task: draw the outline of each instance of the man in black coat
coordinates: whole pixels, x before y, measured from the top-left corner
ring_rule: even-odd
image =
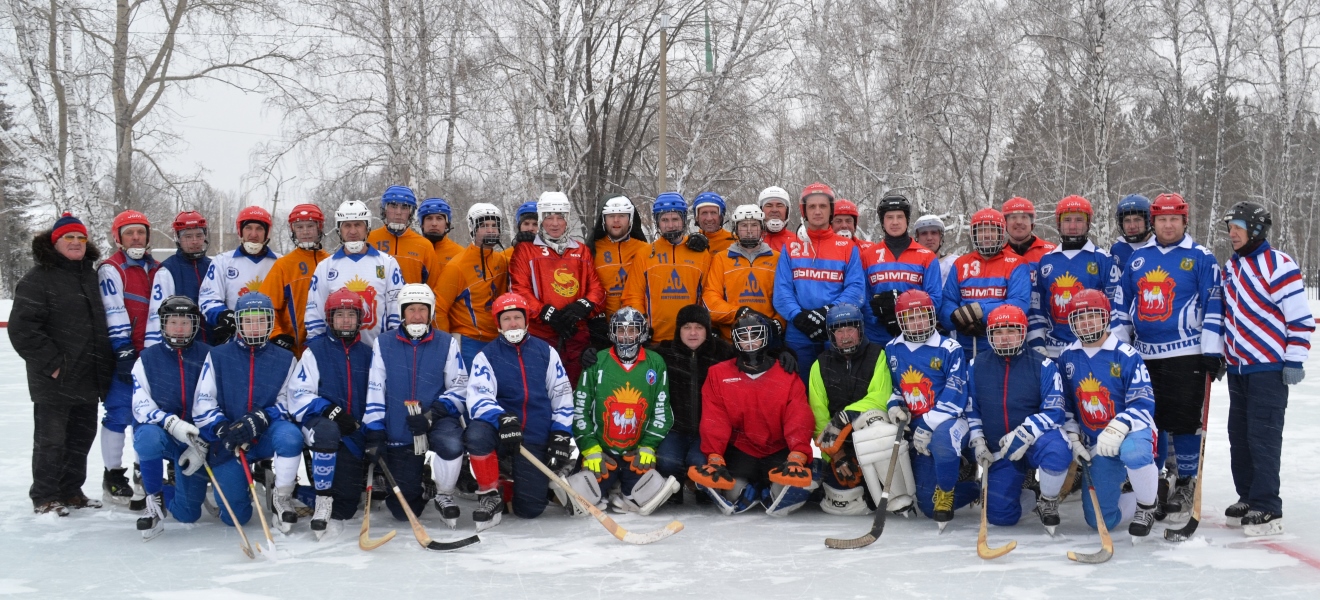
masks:
[[[35,265],[17,284],[8,328],[12,346],[26,362],[30,395],[34,405],[33,482],[29,492],[35,512],[68,515],[68,508],[99,507],[100,503],[85,496],[81,489],[86,477],[86,459],[97,432],[98,401],[106,395],[115,367],[95,266],[101,254],[88,242],[86,226],[67,212],[50,229],[34,237],[32,244]]]

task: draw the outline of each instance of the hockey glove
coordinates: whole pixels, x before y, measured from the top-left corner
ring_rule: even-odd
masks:
[[[901,332],[895,311],[895,306],[897,295],[897,291],[884,291],[871,297],[870,306],[879,324],[883,326],[891,336],[898,336]]]
[[[778,357],[778,362],[781,368],[786,372],[790,374],[797,374],[798,362],[795,354],[789,348],[783,348]]]
[[[910,420],[910,415],[907,407],[901,404],[888,407],[887,414],[890,422],[894,424],[901,424]]]
[[[595,308],[595,305],[585,298],[579,298],[579,299],[565,306],[559,311],[561,316],[560,318],[564,320],[566,330],[571,334],[577,327],[579,322],[587,318]]]
[[[635,451],[625,454],[624,458],[629,464],[630,469],[635,473],[641,475],[653,469],[656,464],[656,459],[655,452],[652,448],[646,447],[639,447]]]
[[[582,467],[587,470],[593,473],[598,481],[603,480],[608,475],[610,471],[617,469],[617,463],[613,458],[605,454],[599,445],[595,445],[584,451],[582,455]]]
[[[224,343],[230,339],[236,332],[236,323],[233,311],[226,309],[218,314],[213,328],[213,332],[215,339],[215,346]]]
[[[259,410],[249,412],[226,428],[222,440],[225,451],[232,453],[246,446],[264,433],[269,425],[269,418],[264,411]]]
[[[499,416],[499,422],[498,433],[500,444],[499,454],[504,457],[513,457],[518,455],[523,439],[523,435],[521,422],[517,416],[506,412]]]
[[[166,417],[162,424],[162,428],[174,438],[181,443],[188,444],[199,435],[199,431],[196,426],[175,415],[171,415]]]
[[[999,440],[1000,455],[1007,458],[1012,461],[1016,461],[1022,458],[1035,440],[1035,436],[1025,425],[1020,425]]]
[[[1215,381],[1221,380],[1226,373],[1227,367],[1225,359],[1221,356],[1203,355],[1201,365],[1207,375]]]
[[[555,327],[558,318],[557,315],[558,309],[548,303],[544,304],[538,316],[539,320],[544,324],[551,327]]]
[[[793,323],[798,330],[814,342],[823,342],[826,338],[826,322],[825,311],[822,309],[813,309],[811,310],[803,310],[793,319]]]
[[[583,352],[580,359],[580,364],[583,371],[587,370],[594,366],[598,360],[598,355],[597,357],[598,350],[592,347],[588,347]]]
[[[369,430],[365,432],[365,444],[364,453],[369,465],[379,460],[379,454],[386,441],[386,433],[383,429]]]
[[[520,231],[515,234],[514,239],[514,244],[525,242],[534,242],[537,234],[536,232]]]
[[[685,247],[694,252],[706,252],[709,247],[709,242],[706,236],[701,233],[691,233],[688,237],[685,243]]]
[[[713,489],[724,490],[732,490],[734,486],[734,480],[728,471],[723,457],[718,454],[710,454],[707,458],[707,463],[699,467],[694,465],[688,469],[688,477],[695,484]]]
[[[930,456],[929,445],[933,437],[933,431],[923,426],[913,427],[912,438],[913,449],[919,454],[926,456]]]
[[[346,437],[355,433],[358,429],[360,425],[352,416],[349,412],[336,405],[331,405],[321,412],[322,416],[335,422],[338,427],[342,437]]]
[[[976,463],[983,469],[989,469],[995,459],[994,454],[990,452],[983,436],[980,436],[972,439],[970,443],[973,449]]]
[[[1104,430],[1099,434],[1096,444],[1096,452],[1097,456],[1112,457],[1118,456],[1121,445],[1129,431],[1130,427],[1125,423],[1116,419],[1112,419]]]
[[[121,383],[129,385],[133,384],[132,377],[132,371],[137,359],[137,351],[130,345],[115,353],[116,363],[115,375]]]
[[[293,352],[295,348],[295,340],[291,335],[285,334],[280,334],[270,338],[270,343],[286,350]]]
[[[429,417],[429,413],[420,411],[416,401],[408,401],[409,405],[409,413],[406,418],[406,424],[409,431],[414,437],[426,435],[431,427],[431,421]]]
[[[182,474],[186,476],[191,476],[204,466],[209,450],[209,445],[199,437],[194,436],[181,454],[176,465],[181,469]]]
[[[546,464],[552,471],[559,472],[563,469],[571,465],[571,435],[563,431],[554,431],[551,434],[546,453],[547,459]]]
[[[1066,435],[1073,458],[1080,464],[1084,464],[1089,462],[1091,458],[1091,454],[1081,441],[1078,433],[1074,432],[1067,432]]]
[[[1305,370],[1301,367],[1293,367],[1285,366],[1282,370],[1282,380],[1285,385],[1291,386],[1301,382],[1305,375]]]
[[[952,314],[951,318],[956,330],[971,337],[977,337],[985,333],[985,328],[981,306],[976,302],[972,302],[956,309]]]
[[[791,486],[803,488],[809,487],[812,482],[811,470],[806,466],[810,458],[801,452],[791,452],[783,464],[770,470],[768,474],[769,480],[774,483],[778,483],[785,486]]]
[[[608,317],[600,316],[587,319],[587,326],[589,337],[589,342],[593,347],[602,348],[610,346],[608,326]]]
[[[831,457],[831,466],[836,480],[846,488],[854,488],[862,482],[862,474],[858,461],[849,444],[840,445],[839,451]]]
[[[852,423],[859,413],[852,411],[843,410],[834,415],[827,424],[817,440],[818,445],[824,454],[832,456],[838,454],[852,431]]]

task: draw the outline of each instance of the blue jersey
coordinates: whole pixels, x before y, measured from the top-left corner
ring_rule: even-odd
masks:
[[[1108,253],[1088,241],[1083,248],[1076,250],[1065,250],[1060,246],[1045,254],[1039,262],[1035,288],[1032,294],[1032,304],[1028,315],[1029,323],[1028,342],[1033,347],[1044,347],[1050,357],[1057,357],[1064,347],[1076,340],[1067,319],[1066,308],[1073,296],[1085,289],[1101,290],[1112,300],[1120,278],[1120,271]]]
[[[962,417],[967,407],[966,369],[964,365],[963,350],[953,339],[934,333],[922,344],[907,342],[902,335],[893,339],[886,347],[892,384],[892,392],[886,407],[906,406],[914,425],[933,430],[949,419]]]
[[[1113,299],[1114,313],[1111,327],[1120,339],[1131,344],[1146,360],[1198,354],[1221,355],[1222,291],[1220,268],[1211,252],[1185,235],[1179,243],[1167,246],[1158,244],[1155,237],[1133,253]]]
[[[1010,304],[1016,306],[1025,313],[1029,312],[1034,268],[1022,258],[1011,252],[1001,252],[990,258],[983,257],[980,253],[974,251],[963,255],[953,262],[953,272],[945,281],[940,303],[936,305],[939,321],[947,331],[955,332],[952,316],[957,309],[964,305],[979,304],[982,314],[982,324],[986,323],[990,313],[1001,305]],[[973,339],[957,331],[954,336],[969,358],[977,352],[993,352],[984,334]]]
[[[1155,402],[1148,372],[1143,360],[1131,346],[1110,334],[1098,348],[1084,348],[1076,341],[1062,352],[1058,360],[1064,379],[1065,404],[1069,413],[1069,419],[1078,425],[1082,434],[1092,446],[1100,432],[1104,430],[1113,418],[1125,423],[1131,432],[1155,428],[1153,417]]]
[[[408,401],[416,401],[421,412],[429,411],[438,402],[450,416],[459,417],[466,411],[467,370],[462,361],[458,344],[448,333],[432,330],[418,339],[411,338],[400,328],[384,332],[376,340],[368,379],[367,404],[362,423],[366,432],[384,430],[390,446],[412,445],[414,437],[407,426]]]
[[[867,285],[866,301],[861,303],[868,340],[884,345],[893,338],[872,312],[869,300],[874,295],[884,293],[900,293],[913,289],[921,289],[931,297],[934,306],[940,306],[943,283],[940,262],[936,255],[912,239],[897,257],[884,242],[873,244],[860,252]]]
[[[193,409],[197,383],[205,361],[212,347],[202,342],[195,342],[184,348],[177,349],[164,344],[150,346],[143,350],[132,371],[134,381],[133,398],[133,413],[136,423],[161,425],[169,415],[175,415],[190,423],[193,419]]]
[[[809,240],[792,242],[786,245],[779,258],[774,281],[773,304],[777,312],[790,322],[788,336],[806,344],[806,337],[792,323],[799,313],[841,303],[862,305],[866,286],[859,253],[853,242],[827,230],[823,232],[809,231]]]
[[[1067,415],[1064,404],[1061,378],[1055,361],[1038,356],[1036,352],[1024,348],[1014,356],[1002,357],[994,353],[982,354],[972,361],[968,371],[969,407],[967,414],[972,438],[986,437],[989,450],[999,452],[998,440],[1022,424],[1037,438],[1066,423]]]
[[[159,307],[167,297],[181,295],[187,297],[200,306],[199,294],[202,281],[210,266],[211,258],[203,256],[195,260],[188,259],[180,249],[173,255],[161,262],[153,278],[148,316],[145,345],[150,346],[162,341],[160,330]],[[204,322],[195,339],[208,343],[211,339],[210,326]]]
[[[482,420],[498,428],[498,418],[505,413],[516,415],[522,424],[524,440],[528,445],[539,446],[548,443],[551,431],[571,433],[571,422],[574,410],[571,384],[557,351],[544,341],[534,336],[526,336],[523,342],[513,345],[500,336],[483,348],[474,358],[468,385],[469,420]]]
[[[211,349],[207,356],[198,381],[193,413],[195,423],[208,441],[218,441],[214,431],[219,425],[236,420],[253,411],[263,411],[271,422],[288,418],[286,391],[294,370],[295,362],[292,353],[271,343],[255,347],[249,346],[236,336],[233,340]]]
[[[1136,249],[1146,244],[1146,242],[1140,242],[1135,244],[1131,243],[1120,237],[1120,238],[1112,244],[1109,252],[1120,272],[1124,271],[1131,256]]]
[[[373,347],[359,338],[352,341],[344,340],[334,336],[324,335],[308,342],[300,359],[289,389],[289,405],[293,420],[301,424],[306,424],[306,417],[322,414],[329,406],[338,406],[360,422],[364,418],[367,400],[367,391],[373,354]]]

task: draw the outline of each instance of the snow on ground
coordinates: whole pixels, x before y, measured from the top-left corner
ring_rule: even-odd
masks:
[[[1017,550],[993,562],[976,557],[977,511],[963,508],[942,537],[931,520],[891,518],[882,538],[869,548],[847,551],[826,549],[826,536],[854,537],[866,531],[871,517],[833,517],[812,506],[781,520],[757,512],[726,518],[708,509],[666,507],[650,518],[628,515],[615,517],[626,528],[648,532],[675,518],[686,524],[683,532],[650,546],[631,546],[617,541],[592,519],[573,519],[554,512],[528,522],[506,515],[503,524],[482,534],[482,543],[446,555],[421,550],[405,523],[396,523],[384,510],[374,513],[373,536],[397,528],[398,537],[372,553],[358,550],[356,538],[361,521],[354,519],[336,539],[315,542],[304,520],[288,538],[276,534],[282,561],[250,560],[240,553],[236,533],[208,516],[192,526],[167,520],[163,536],[144,544],[134,526],[136,515],[123,508],[75,511],[71,517],[34,516],[26,494],[30,479],[31,410],[22,362],[14,353],[6,335],[0,335],[0,420],[9,434],[0,439],[0,566],[0,596],[53,598],[99,596],[170,600],[301,597],[334,598],[386,594],[402,598],[463,594],[466,598],[655,597],[714,595],[733,598],[968,597],[1031,600],[1081,593],[1132,598],[1315,598],[1320,592],[1320,460],[1320,351],[1307,363],[1309,378],[1292,390],[1283,461],[1283,489],[1287,534],[1265,541],[1251,541],[1223,526],[1222,510],[1235,500],[1228,465],[1226,383],[1217,383],[1213,390],[1203,523],[1193,540],[1178,546],[1162,541],[1160,525],[1150,539],[1133,547],[1124,525],[1115,535],[1115,557],[1098,567],[1071,563],[1064,555],[1072,548],[1088,553],[1098,548],[1098,537],[1083,526],[1079,502],[1065,502],[1059,537],[1051,540],[1030,513],[1017,527],[990,529],[991,546],[1018,540]],[[450,532],[429,509],[421,519],[434,538],[447,540],[471,534],[468,502],[458,531]],[[86,492],[99,497],[101,460],[98,445],[91,454]],[[254,542],[262,536],[255,519],[245,530]]]

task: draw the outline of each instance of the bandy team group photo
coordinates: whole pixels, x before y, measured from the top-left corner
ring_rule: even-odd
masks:
[[[273,554],[280,536],[306,526],[319,541],[362,515],[359,546],[370,551],[395,536],[371,537],[372,507],[409,526],[420,545],[443,552],[480,542],[478,535],[437,542],[431,532],[456,530],[465,511],[480,534],[508,519],[536,519],[548,510],[593,518],[625,543],[651,543],[683,530],[664,515],[680,505],[730,516],[755,510],[781,518],[805,507],[857,518],[858,538],[826,538],[832,549],[874,544],[889,517],[928,519],[941,531],[955,518],[981,520],[977,553],[990,560],[1014,549],[988,546],[987,529],[1040,524],[1052,537],[1062,521],[1082,521],[1100,532],[1101,551],[1068,553],[1075,562],[1105,562],[1113,553],[1110,530],[1183,542],[1195,533],[1200,513],[1210,389],[1227,379],[1229,455],[1237,500],[1223,512],[1228,524],[1250,538],[1284,533],[1279,464],[1289,388],[1301,382],[1315,324],[1298,264],[1269,243],[1272,215],[1260,204],[1238,201],[1221,218],[1233,251],[1222,263],[1188,233],[1189,206],[1178,193],[1123,196],[1114,214],[1097,214],[1082,196],[1060,198],[1049,215],[1019,196],[966,217],[971,251],[958,255],[944,247],[946,224],[938,215],[916,215],[906,196],[889,192],[869,215],[821,182],[793,194],[773,186],[736,207],[715,192],[601,198],[599,214],[576,215],[566,194],[547,191],[507,216],[496,204],[476,203],[457,222],[449,202],[392,185],[376,199],[343,201],[332,213],[299,203],[281,223],[259,205],[243,208],[231,223],[189,209],[155,231],[172,231],[176,252],[161,262],[151,255],[153,227],[144,214],[127,209],[105,225],[66,212],[32,239],[33,266],[18,283],[8,325],[12,346],[25,363],[34,419],[31,499],[35,514],[65,516],[115,503],[138,513],[135,529],[147,541],[178,524],[213,518],[238,529],[246,555]],[[88,454],[96,444],[104,464],[101,500],[85,495]],[[655,532],[628,532],[608,514],[656,515]],[[1099,219],[1114,219],[1122,236],[1108,245],[1090,236]],[[89,228],[107,228],[114,247],[104,253],[89,238]],[[871,242],[859,233],[862,218],[874,219],[884,238]],[[1036,219],[1048,219],[1059,240],[1037,238]],[[234,249],[209,245],[220,232],[238,236]],[[286,235],[295,249],[281,256],[269,244]],[[470,246],[450,239],[455,227],[466,227]]]

